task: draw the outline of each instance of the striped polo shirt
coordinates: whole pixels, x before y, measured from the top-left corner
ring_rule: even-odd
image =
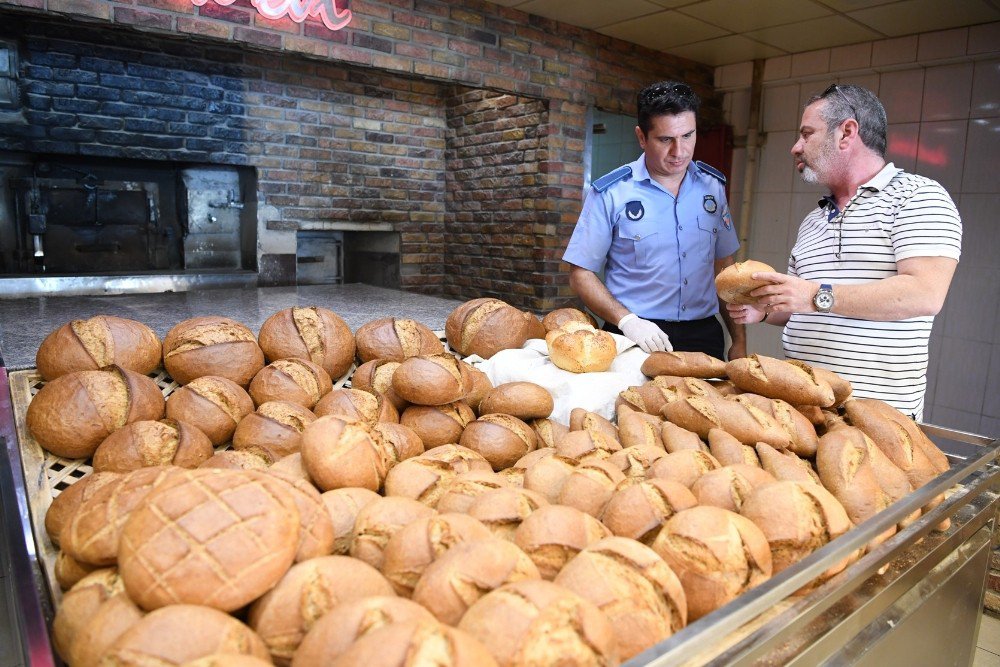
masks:
[[[828,196],[802,222],[789,259],[788,273],[810,281],[833,284],[858,284],[895,276],[897,261],[913,257],[947,257],[959,260],[962,231],[960,216],[948,192],[934,180],[904,172],[890,163],[860,188],[841,213]],[[784,329],[782,339],[786,357],[829,369],[852,381],[855,397],[879,398],[918,420],[922,418],[928,361],[928,343],[934,317],[930,316],[885,322],[851,318],[831,313],[794,313]]]

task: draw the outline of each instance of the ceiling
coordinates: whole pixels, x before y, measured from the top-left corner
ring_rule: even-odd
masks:
[[[657,50],[715,66],[919,33],[1000,21],[1000,0],[612,0],[491,0],[497,4],[584,28]]]

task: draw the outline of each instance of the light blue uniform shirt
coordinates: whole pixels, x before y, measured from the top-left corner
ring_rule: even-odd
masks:
[[[725,179],[720,172],[702,163],[692,161],[675,197],[649,176],[642,154],[637,160],[595,181],[588,192],[581,214],[562,260],[596,273],[604,269],[607,289],[624,306],[642,318],[681,321],[706,318],[718,313],[718,299],[714,281],[714,261],[731,255],[740,247],[725,195]]]

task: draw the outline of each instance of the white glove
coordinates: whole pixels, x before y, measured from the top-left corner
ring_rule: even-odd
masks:
[[[633,313],[629,313],[620,320],[617,325],[624,335],[636,343],[645,352],[650,353],[656,351],[672,351],[673,349],[668,336],[653,322],[640,318]]]

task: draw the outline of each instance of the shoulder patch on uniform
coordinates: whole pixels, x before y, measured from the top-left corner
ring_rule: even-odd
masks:
[[[601,177],[592,182],[592,186],[599,192],[603,192],[616,182],[632,176],[631,166],[625,165]]]
[[[701,161],[694,161],[700,171],[709,175],[719,180],[724,184],[727,182],[727,178],[722,172],[711,166]]]

